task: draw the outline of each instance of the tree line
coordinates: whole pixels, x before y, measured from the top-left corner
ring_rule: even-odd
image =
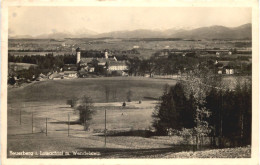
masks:
[[[62,67],[66,64],[76,64],[76,59],[75,55],[71,54],[65,55],[59,55],[55,56],[52,54],[47,54],[44,56],[38,55],[26,56],[28,55],[23,56],[19,56],[9,55],[8,58],[8,62],[28,63],[33,64],[37,64],[39,69],[52,69],[56,67]]]
[[[137,76],[140,75],[149,74],[151,78],[153,74],[159,74],[157,75],[168,74],[175,74],[179,72],[186,72],[192,70],[198,66],[199,64],[199,59],[195,57],[189,57],[177,55],[173,55],[165,57],[158,57],[154,55],[151,58],[147,59],[141,59],[137,57],[131,58],[128,59],[128,63],[129,75]]]

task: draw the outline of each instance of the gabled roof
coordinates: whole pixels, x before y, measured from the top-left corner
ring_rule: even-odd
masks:
[[[83,63],[88,63],[93,62],[91,61],[95,58],[81,58],[80,62]]]
[[[77,71],[64,71],[64,74],[73,74],[77,73]]]
[[[117,61],[113,58],[81,58],[80,62],[83,63],[90,63],[94,60],[97,60],[99,64],[100,63],[105,63],[111,61]]]
[[[107,64],[110,66],[126,66],[126,62],[124,61],[111,61]]]
[[[223,66],[227,66],[228,65],[230,61],[218,61],[218,64],[223,64]]]
[[[58,78],[62,77],[62,75],[58,73],[54,72],[56,73],[51,74],[50,76],[53,78]]]
[[[117,61],[113,58],[100,58],[98,59],[97,59],[99,63],[113,62]]]

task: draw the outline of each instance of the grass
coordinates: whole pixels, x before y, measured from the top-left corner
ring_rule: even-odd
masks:
[[[179,143],[178,137],[152,137],[148,138],[133,134],[129,136],[121,135],[111,136],[107,136],[107,146],[104,150],[104,136],[100,136],[100,134],[90,131],[83,131],[83,126],[76,123],[78,116],[70,107],[63,104],[31,102],[27,102],[23,104],[19,103],[13,103],[8,110],[8,151],[31,151],[35,152],[44,151],[86,151],[96,151],[101,153],[101,157],[132,157],[138,154],[138,152],[142,152],[146,153],[145,155],[153,154],[153,150],[160,152],[170,152],[173,142]],[[104,106],[107,110],[107,129],[110,131],[117,130],[140,130],[139,132],[148,128],[151,124],[151,114],[156,101],[143,101],[142,104],[135,102],[127,103],[127,105],[124,109],[121,107],[121,103],[97,103],[96,107],[97,112],[93,117],[91,127],[92,130],[96,129],[104,130]],[[34,112],[34,133],[31,132],[32,125],[31,124],[31,112]],[[48,117],[48,136],[45,135],[45,118]],[[68,112],[70,115],[70,119],[71,123],[70,128],[70,136],[68,136]],[[22,109],[22,125],[19,124],[19,110]],[[126,155],[130,152],[129,156]],[[41,131],[42,128],[44,132]]]
[[[143,97],[160,97],[162,93],[164,85],[167,83],[173,85],[177,82],[174,80],[166,80],[145,78],[131,77],[115,77],[109,78],[93,78],[81,79],[65,80],[61,80],[37,82],[32,85],[29,85],[23,88],[13,89],[8,89],[8,102],[13,102],[20,101],[24,102],[28,101],[33,102],[54,102],[65,103],[67,99],[74,97],[79,97],[83,95],[91,96],[94,102],[106,102],[106,96],[105,89],[108,88],[109,90],[109,102],[121,101],[126,101],[126,94],[129,90],[133,91],[133,100],[145,99]]]
[[[156,101],[143,101],[142,104],[135,102],[128,103],[126,108],[122,108],[120,103],[96,103],[97,112],[93,117],[91,128],[92,130],[97,129],[104,130],[104,109],[107,108],[107,126],[108,132],[117,131],[122,133],[116,133],[108,134],[106,142],[106,148],[104,148],[104,142],[105,138],[102,133],[97,133],[90,131],[83,131],[83,126],[76,123],[78,116],[68,105],[52,103],[27,102],[22,104],[20,103],[14,103],[8,107],[8,132],[7,141],[8,151],[13,151],[17,152],[21,151],[34,152],[44,152],[59,151],[70,152],[69,156],[44,156],[34,155],[33,157],[27,156],[10,156],[8,157],[23,158],[99,158],[176,158],[217,157],[250,157],[250,147],[242,148],[199,151],[194,152],[195,147],[191,145],[182,145],[182,138],[177,136],[153,136],[149,137],[143,136],[144,130],[151,125],[151,119],[152,107]],[[89,155],[83,156],[77,155],[73,155],[71,151],[95,152],[101,155]],[[31,112],[34,112],[34,133],[31,132]],[[48,117],[48,137],[45,133],[45,118]],[[70,114],[70,136],[68,136],[68,114]],[[22,125],[19,124],[19,112],[20,108],[22,112]],[[206,145],[203,150],[208,148]]]
[[[104,136],[101,136],[93,130],[104,130],[104,110],[107,109],[107,130],[113,131],[145,130],[151,126],[152,119],[151,115],[156,104],[157,100],[144,99],[140,105],[138,100],[144,97],[151,98],[160,97],[164,84],[174,84],[175,80],[164,80],[144,78],[120,77],[114,78],[77,79],[69,80],[37,82],[27,86],[8,90],[8,151],[50,151],[65,150],[63,151],[85,150],[92,151],[98,149],[103,153],[104,148]],[[145,148],[160,148],[171,147],[171,142],[166,140],[153,140],[140,136],[107,136],[107,149],[118,151],[126,149],[132,150],[136,148],[140,149]],[[95,103],[96,113],[93,117],[90,127],[91,131],[84,131],[83,126],[77,123],[78,115],[69,105],[65,105],[66,99],[72,96],[78,96],[85,94],[91,95]],[[116,98],[118,102],[103,103],[106,99],[104,90],[106,86],[110,89],[110,94],[109,101],[114,101],[113,89],[117,90]],[[122,103],[126,98],[126,93],[130,88],[133,92],[133,102],[126,102],[126,107],[122,108]],[[48,136],[45,135],[45,119],[48,118]],[[70,114],[70,135],[68,138],[68,114]],[[32,113],[34,111],[34,132],[32,135]],[[20,109],[22,113],[22,123],[20,126]],[[110,158],[114,151],[108,154]]]
[[[201,150],[196,154],[191,154],[195,146],[187,145],[182,145],[182,138],[175,136],[152,136],[148,130],[151,129],[152,119],[151,115],[158,100],[148,98],[157,98],[161,95],[163,87],[166,83],[173,85],[176,80],[124,77],[112,78],[79,79],[69,80],[37,82],[27,86],[8,90],[8,128],[7,143],[8,151],[31,151],[35,152],[44,151],[65,151],[69,152],[76,151],[97,152],[101,155],[94,156],[90,156],[69,155],[60,157],[73,158],[160,158],[185,157],[187,152],[191,157],[212,156],[215,151],[205,151],[205,154],[200,154]],[[84,131],[83,126],[78,123],[78,114],[68,105],[66,105],[66,100],[72,96],[78,96],[87,94],[93,98],[96,111],[90,125],[90,131]],[[126,92],[130,89],[134,91],[133,102],[126,102],[126,107],[122,107],[122,102],[126,97]],[[107,112],[107,126],[108,134],[106,142],[106,148],[104,148],[104,112],[105,108]],[[105,103],[106,99],[104,90],[106,86],[110,89],[109,102]],[[249,149],[239,151],[241,157],[248,157],[248,151]],[[70,129],[68,137],[68,113],[70,116]],[[33,158],[42,157],[46,157],[59,158],[56,156],[39,156],[35,155]],[[221,155],[228,157],[232,151],[228,151]],[[33,134],[32,131],[32,112],[34,117],[33,122]],[[117,92],[115,99],[113,92],[116,88]],[[46,117],[47,119],[47,136],[46,135]],[[143,99],[141,105],[137,100]],[[20,109],[21,111],[21,124],[20,126]],[[18,158],[20,156],[8,156]],[[236,154],[234,152],[231,157]]]
[[[98,39],[99,42],[95,42],[96,39],[66,39],[62,42],[52,41],[47,40],[49,39],[43,40],[24,40],[14,39],[9,41],[9,49],[14,50],[21,49],[14,46],[21,43],[22,43],[22,48],[27,49],[35,49],[39,48],[50,49],[54,49],[59,46],[64,42],[68,45],[74,45],[79,46],[83,49],[88,50],[92,49],[93,50],[102,50],[106,49],[113,50],[129,50],[134,48],[132,47],[138,45],[142,49],[151,49],[155,50],[164,49],[167,45],[171,49],[190,49],[192,45],[193,49],[204,49],[206,44],[209,49],[217,48],[228,49],[231,47],[240,49],[233,41],[219,41],[203,40],[199,42],[197,41],[141,41],[143,40],[135,41],[132,40],[130,41],[118,39]],[[64,50],[71,51],[71,48],[64,48]],[[246,41],[241,41],[244,42]],[[251,45],[247,46],[248,47]]]
[[[115,103],[110,104],[108,103],[104,103],[100,108],[97,104],[96,107],[97,111],[93,118],[90,128],[99,130],[100,129],[104,129],[104,109],[107,109],[107,129],[110,130],[142,130],[149,129],[150,126],[151,128],[152,118],[152,113],[154,110],[154,106],[156,105],[156,101],[145,101],[141,104],[139,104],[136,100],[135,102],[127,103],[127,105],[124,109],[120,103],[115,104]]]
[[[220,149],[215,149],[204,151],[190,152],[186,152],[172,153],[165,155],[165,158],[250,158],[251,156],[251,146],[247,146],[245,147],[228,148]]]

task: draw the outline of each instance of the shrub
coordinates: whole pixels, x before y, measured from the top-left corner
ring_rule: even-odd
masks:
[[[74,97],[71,99],[67,100],[67,105],[70,105],[71,107],[75,107],[77,103],[78,99],[79,98]]]
[[[75,110],[79,111],[79,120],[81,124],[85,126],[85,128],[83,129],[87,130],[89,126],[89,122],[92,118],[92,116],[95,112],[95,111],[92,100],[91,98],[85,95],[86,96],[84,96],[78,100],[78,105],[79,106],[75,107]]]
[[[8,79],[8,84],[13,85],[17,82],[15,81],[14,77],[12,77]]]
[[[127,93],[127,98],[128,102],[131,102],[132,100],[133,93],[129,88],[129,91]]]
[[[182,130],[180,131],[178,131],[178,135],[182,137],[183,137],[183,144],[189,144],[190,143],[190,139],[192,138],[194,131],[195,130],[191,129],[182,128]]]

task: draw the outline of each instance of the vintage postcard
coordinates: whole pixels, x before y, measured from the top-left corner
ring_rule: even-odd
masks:
[[[224,2],[216,1],[164,1],[160,2],[148,1],[44,1],[38,0],[20,1],[2,1],[1,55],[1,164],[145,164],[259,164],[259,114],[258,110],[259,90],[259,35],[258,0],[238,1],[232,0]]]

